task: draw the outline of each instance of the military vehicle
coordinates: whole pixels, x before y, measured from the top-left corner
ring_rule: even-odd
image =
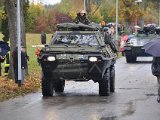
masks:
[[[135,63],[137,59],[137,57],[150,57],[151,55],[145,52],[144,48],[143,47],[144,45],[154,38],[155,38],[158,36],[154,33],[146,33],[145,31],[141,30],[142,31],[138,31],[138,34],[127,40],[126,45],[124,47],[124,55],[126,58],[126,62],[129,63]]]
[[[57,30],[54,34],[49,44],[42,48],[38,60],[41,66],[42,70],[42,92],[43,96],[53,96],[54,92],[63,92],[64,90],[66,80],[81,81],[87,81],[92,80],[99,83],[99,96],[108,96],[110,93],[115,91],[115,67],[114,65],[116,61],[117,55],[111,48],[110,45],[104,44],[104,37],[99,30],[100,29],[98,25],[87,25],[71,23],[63,23],[57,25]],[[44,44],[45,39],[42,39]],[[44,38],[46,37],[41,37]]]

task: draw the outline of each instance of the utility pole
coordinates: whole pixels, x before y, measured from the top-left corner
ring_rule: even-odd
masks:
[[[116,41],[118,41],[118,0],[116,0]]]
[[[158,23],[160,27],[160,2],[157,4],[159,5],[158,10],[159,11],[158,14]]]
[[[84,10],[86,13],[86,0],[84,0]]]
[[[21,72],[22,74],[21,67],[21,32],[20,19],[20,0],[17,0],[17,38],[18,52],[18,86],[21,86],[21,78],[22,80]]]

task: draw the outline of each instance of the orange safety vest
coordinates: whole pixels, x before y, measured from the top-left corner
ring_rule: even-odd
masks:
[[[36,56],[39,57],[40,53],[40,49],[38,47],[35,52]]]
[[[103,27],[106,25],[105,21],[102,21],[101,24],[102,28]]]

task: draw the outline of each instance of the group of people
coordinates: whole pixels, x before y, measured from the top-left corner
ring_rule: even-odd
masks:
[[[14,52],[10,53],[10,48],[8,43],[2,40],[0,40],[0,63],[4,63],[4,75],[7,76],[9,72],[10,64],[10,55],[12,55],[13,60],[12,64],[13,63],[14,72],[15,82],[18,83],[18,51],[17,47],[12,51]],[[21,80],[21,84],[25,84],[24,83],[25,70],[27,67],[27,61],[29,60],[29,56],[27,55],[26,50],[24,46],[21,46],[21,68],[22,72],[21,76],[22,76]],[[1,76],[1,72],[0,74]]]

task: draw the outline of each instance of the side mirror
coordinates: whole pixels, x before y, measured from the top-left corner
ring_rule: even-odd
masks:
[[[46,33],[41,33],[41,42],[42,44],[46,44]]]

